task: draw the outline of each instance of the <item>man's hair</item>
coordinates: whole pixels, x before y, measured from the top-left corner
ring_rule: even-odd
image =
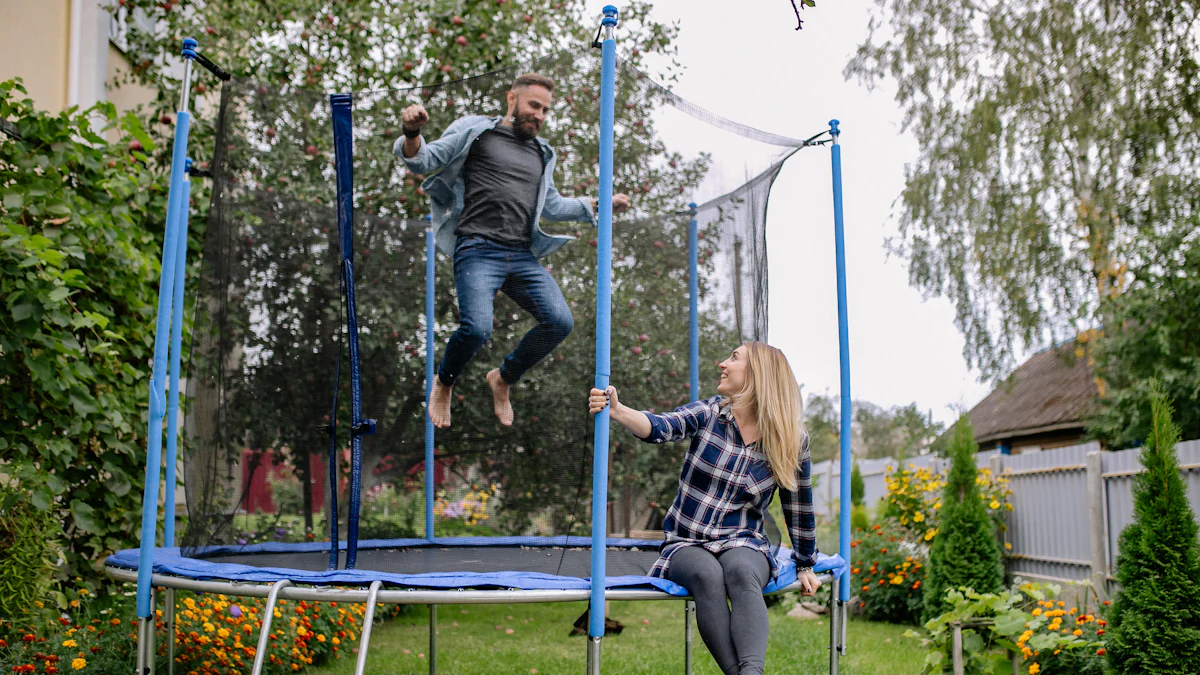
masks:
[[[511,87],[513,91],[530,86],[539,86],[544,88],[551,92],[555,89],[555,84],[552,79],[536,73],[526,73],[518,76],[514,81]]]

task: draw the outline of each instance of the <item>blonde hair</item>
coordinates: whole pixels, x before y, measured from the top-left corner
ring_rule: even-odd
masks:
[[[759,445],[766,457],[777,484],[781,487],[793,491],[797,488],[796,473],[801,461],[801,450],[806,434],[803,422],[803,403],[800,388],[785,356],[782,351],[763,342],[748,342],[745,383],[741,390],[729,398],[734,408],[750,408],[754,410],[760,438]]]

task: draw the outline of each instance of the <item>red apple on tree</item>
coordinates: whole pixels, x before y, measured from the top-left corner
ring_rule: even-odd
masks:
[[[453,25],[457,26],[461,26],[465,23],[464,19],[460,16],[456,15],[456,16],[452,17],[451,21]]]
[[[631,352],[635,355],[640,355],[644,352],[640,346],[635,346],[631,348]]]
[[[468,44],[468,40],[465,36],[459,35],[461,36],[456,37],[455,42],[461,46],[465,46]]]
[[[317,146],[311,144],[306,147],[305,152],[310,156],[316,156],[319,152]]]

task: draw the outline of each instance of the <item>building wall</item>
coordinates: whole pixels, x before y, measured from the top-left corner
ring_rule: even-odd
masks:
[[[116,85],[127,77],[130,70],[130,65],[124,54],[114,45],[110,43],[107,48],[108,54],[108,65],[106,82],[109,84],[107,94],[108,100],[112,101],[119,112],[136,109],[140,106],[147,106],[156,99],[156,91],[146,86],[131,83]]]
[[[106,8],[111,0],[0,0],[0,81],[21,77],[30,97],[40,109],[55,113],[74,105],[86,108],[102,100],[111,100],[121,113],[154,100],[155,90],[139,85],[116,85],[129,71],[129,64],[123,53],[110,41],[113,17]]]
[[[70,18],[71,0],[0,0],[0,82],[19,76],[23,78],[26,89],[39,108],[55,112],[67,107],[68,98]]]

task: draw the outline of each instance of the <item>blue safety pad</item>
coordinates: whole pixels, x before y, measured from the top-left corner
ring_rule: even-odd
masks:
[[[376,580],[398,587],[440,589],[481,588],[536,590],[590,590],[590,580],[576,577],[524,572],[399,574],[359,569],[314,572],[285,568],[258,567],[183,557],[178,547],[154,548],[153,572],[198,580],[219,580],[266,583],[287,579],[296,584],[366,586]],[[358,549],[438,546],[442,547],[465,546],[585,547],[590,545],[590,537],[459,537],[454,538],[370,540],[361,541]],[[329,548],[327,542],[305,543],[268,543],[252,545],[211,547],[204,549],[205,555],[220,555],[325,551]],[[682,587],[666,579],[644,576],[614,576],[606,578],[606,588],[654,588],[673,596],[687,596],[688,592]],[[776,554],[780,575],[764,589],[764,594],[775,591],[796,582],[796,570],[791,550],[780,547]],[[138,568],[139,550],[127,549],[111,555],[105,562],[110,566],[134,570]],[[841,557],[819,554],[814,572],[841,574],[847,566]],[[627,539],[608,539],[609,548],[657,548],[662,541]]]

